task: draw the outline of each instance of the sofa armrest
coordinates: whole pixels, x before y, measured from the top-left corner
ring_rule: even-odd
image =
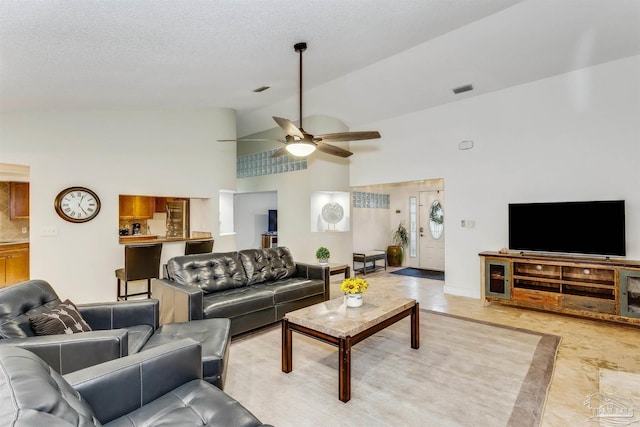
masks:
[[[61,375],[128,355],[128,332],[124,329],[117,329],[108,331],[96,331],[72,334],[67,334],[5,339],[0,339],[0,345],[10,345],[26,349],[36,354]]]
[[[297,276],[304,277],[311,279],[322,279],[324,282],[324,299],[325,301],[330,299],[330,271],[328,265],[323,265],[311,264],[296,262],[296,272]]]
[[[160,325],[171,323],[184,322],[203,319],[204,308],[203,305],[203,293],[202,289],[196,286],[182,285],[172,280],[166,279],[154,279],[152,282],[152,295],[160,301]]]
[[[139,325],[148,325],[152,327],[155,332],[159,325],[159,301],[154,299],[147,299],[149,300],[113,302],[82,304],[77,305],[78,309],[86,322],[90,325],[93,330],[105,330],[123,328]]]
[[[65,380],[82,396],[93,409],[98,420],[104,424],[139,408],[189,381],[202,378],[201,347],[195,340],[183,339],[137,353],[133,355],[87,368],[64,376]]]

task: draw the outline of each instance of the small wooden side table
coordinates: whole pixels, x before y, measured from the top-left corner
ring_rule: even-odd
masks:
[[[344,278],[346,279],[350,277],[350,266],[346,264],[330,263],[328,263],[329,267],[330,275],[344,274]]]
[[[347,264],[334,263],[328,262],[329,263],[310,262],[306,263],[309,264],[321,266],[328,266],[329,268],[330,275],[344,274],[345,279],[350,277],[351,267]]]

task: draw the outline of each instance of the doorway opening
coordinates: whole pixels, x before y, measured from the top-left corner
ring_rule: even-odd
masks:
[[[404,251],[402,266],[423,269],[435,270],[444,272],[446,231],[444,188],[444,179],[428,179],[424,180],[356,187],[352,188],[352,192],[367,192],[390,198],[387,206],[361,207],[353,204],[353,243],[354,249],[368,250],[385,248],[391,244],[393,232],[401,222],[407,229],[410,241]]]

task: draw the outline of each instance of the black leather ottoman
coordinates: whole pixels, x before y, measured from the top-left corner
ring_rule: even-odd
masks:
[[[189,322],[165,324],[159,328],[143,347],[142,351],[183,338],[190,338],[200,343],[202,348],[203,379],[223,390],[226,373],[227,362],[231,339],[230,331],[231,321],[226,318],[213,318],[215,319],[194,320]]]

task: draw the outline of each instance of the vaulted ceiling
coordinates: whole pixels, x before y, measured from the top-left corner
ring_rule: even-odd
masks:
[[[67,109],[125,109],[225,107],[237,109],[240,135],[273,127],[272,114],[297,119],[298,59],[292,44],[303,40],[310,46],[304,55],[305,114],[323,114],[337,117],[354,126],[427,108],[597,64],[640,54],[640,0],[182,0],[68,0],[63,2],[34,0],[0,0],[0,109],[4,111]],[[476,90],[455,96],[450,89],[470,82]],[[258,94],[252,90],[267,85],[269,89]]]

